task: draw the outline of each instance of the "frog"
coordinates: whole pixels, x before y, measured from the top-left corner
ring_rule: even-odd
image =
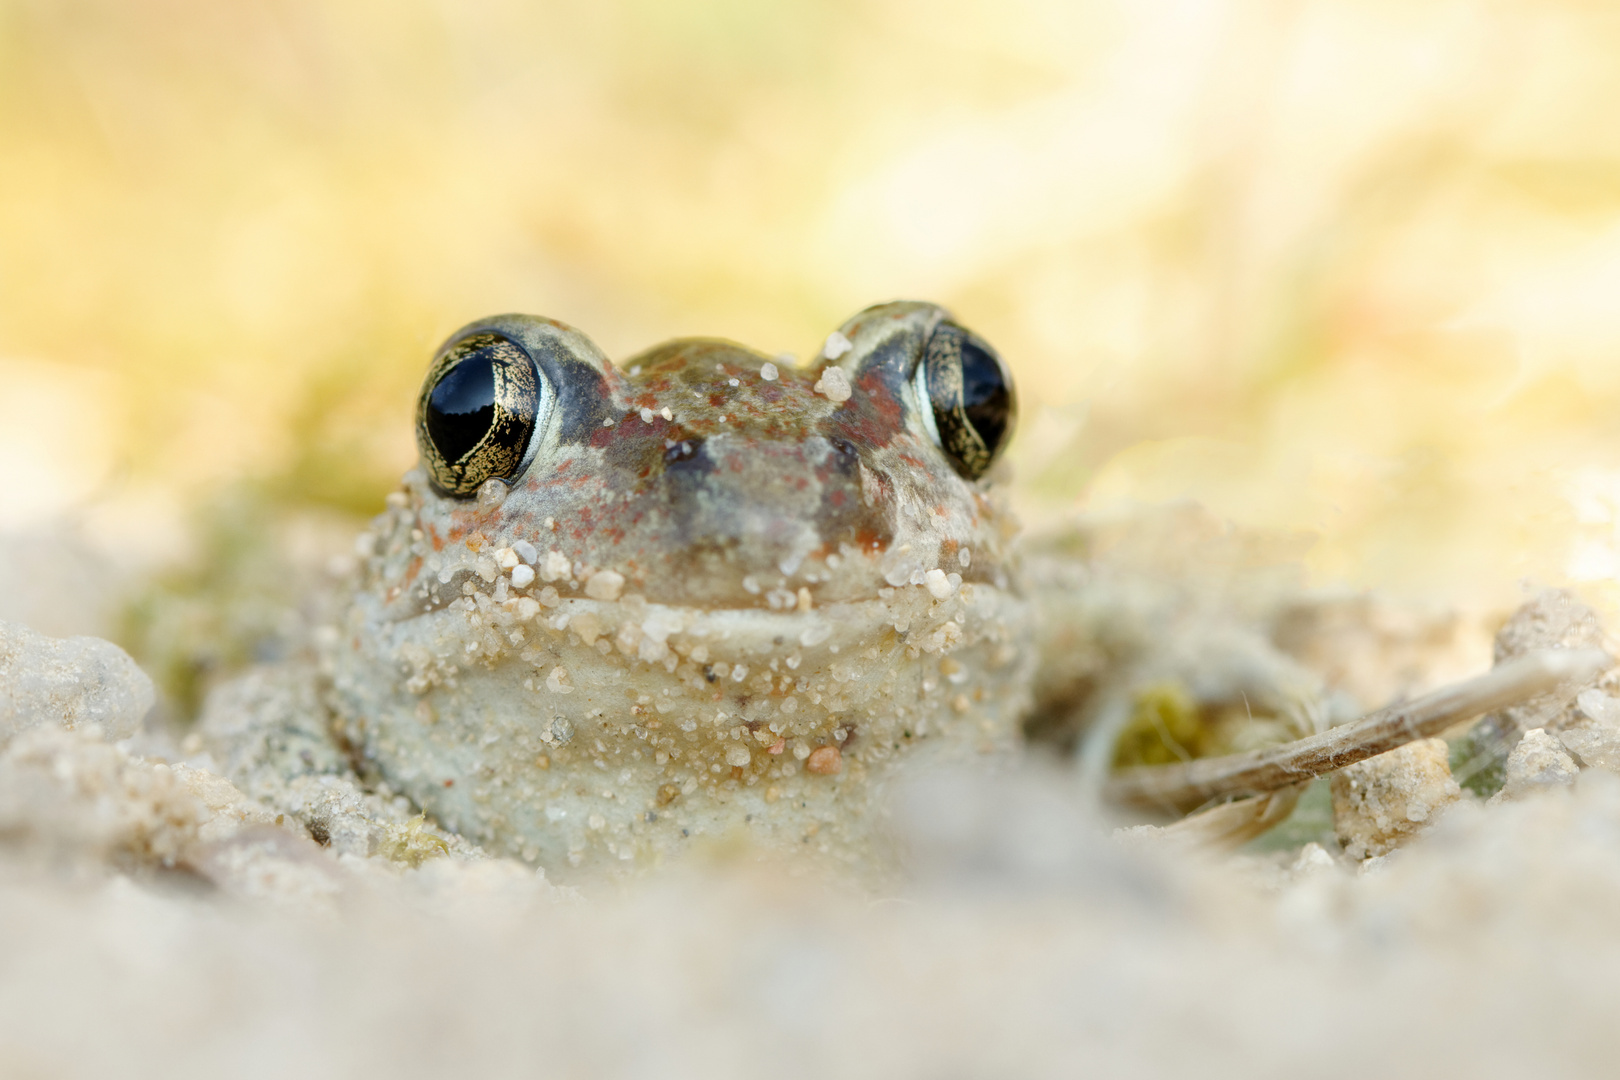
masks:
[[[299,817],[325,843],[347,830],[363,854],[409,823],[445,851],[476,850],[525,861],[565,880],[637,872],[733,845],[873,877],[896,861],[884,824],[889,793],[909,776],[943,768],[993,769],[1027,752],[1027,732],[1117,731],[1129,718],[1133,690],[1172,683],[1209,702],[1286,718],[1302,734],[1316,689],[1309,675],[1251,629],[1225,623],[1168,652],[1152,641],[1170,602],[1151,574],[1110,578],[1072,535],[1031,546],[1007,503],[1005,451],[1018,422],[1012,370],[993,346],[936,303],[903,300],[867,308],[840,325],[806,365],[717,338],[677,339],[615,363],[582,332],[551,318],[512,314],[480,319],[451,334],[431,358],[414,418],[420,459],[356,543],[357,564],[302,682],[243,686],[213,702],[201,728],[239,786]]]

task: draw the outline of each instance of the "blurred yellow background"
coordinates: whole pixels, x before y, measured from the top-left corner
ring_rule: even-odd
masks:
[[[1473,603],[1511,602],[1521,580],[1605,582],[1620,570],[1620,8],[1568,0],[978,0],[601,0],[588,4],[467,0],[3,0],[0,50],[0,530],[33,530],[66,514],[92,515],[104,544],[157,544],[185,506],[246,477],[291,500],[368,513],[414,456],[409,415],[431,348],[463,321],[502,309],[544,313],[578,325],[617,357],[679,334],[710,334],[806,356],[841,319],[869,303],[904,296],[940,300],[1000,348],[1019,377],[1024,414],[1014,458],[1025,516],[1189,496],[1242,523],[1310,532],[1313,579]]]

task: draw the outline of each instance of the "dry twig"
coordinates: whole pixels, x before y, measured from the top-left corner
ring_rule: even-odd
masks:
[[[1104,786],[1104,796],[1111,802],[1185,813],[1218,799],[1275,792],[1389,751],[1416,739],[1433,736],[1458,723],[1564,687],[1572,694],[1615,664],[1602,650],[1548,650],[1529,653],[1504,663],[1485,674],[1442,689],[1418,699],[1374,712],[1356,721],[1293,742],[1261,750],[1168,765],[1129,768],[1114,774]]]

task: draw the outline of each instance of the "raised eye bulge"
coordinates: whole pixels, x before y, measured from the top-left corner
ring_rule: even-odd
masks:
[[[446,495],[469,499],[488,479],[515,480],[526,466],[536,429],[550,404],[550,386],[528,353],[506,336],[488,331],[457,340],[438,357],[428,372],[418,404],[417,442],[434,487]]]
[[[931,335],[917,369],[915,385],[925,427],[961,476],[972,481],[984,475],[1008,441],[1016,415],[1016,400],[1010,374],[1000,356],[984,340],[963,327],[948,322],[940,325]]]

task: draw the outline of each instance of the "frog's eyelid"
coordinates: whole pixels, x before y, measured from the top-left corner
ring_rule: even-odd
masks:
[[[911,382],[917,413],[921,418],[922,425],[935,446],[943,450],[944,444],[936,422],[928,388],[928,367],[925,356],[916,365]]]

